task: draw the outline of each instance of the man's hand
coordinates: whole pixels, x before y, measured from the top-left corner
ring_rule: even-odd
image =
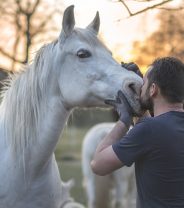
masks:
[[[105,104],[107,104],[113,106],[116,111],[117,111],[119,115],[119,119],[125,124],[128,129],[133,122],[133,110],[129,103],[128,103],[127,99],[124,95],[122,91],[118,91],[117,95],[116,100],[111,100],[109,99],[105,100]]]
[[[138,66],[133,62],[127,63],[121,62],[121,66],[127,69],[127,70],[135,72],[136,74],[143,78],[143,76]]]

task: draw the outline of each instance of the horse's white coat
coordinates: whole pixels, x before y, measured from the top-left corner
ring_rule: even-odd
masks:
[[[63,18],[63,27],[59,38],[54,42],[45,46],[37,53],[36,57],[31,65],[27,66],[25,71],[12,78],[9,88],[4,92],[4,96],[0,108],[0,171],[0,208],[61,208],[62,204],[67,200],[65,196],[57,164],[54,155],[54,151],[62,130],[71,112],[74,107],[83,107],[104,106],[104,99],[114,97],[119,89],[123,90],[129,101],[135,110],[139,111],[139,103],[136,96],[127,85],[133,82],[138,94],[142,81],[137,75],[122,68],[112,57],[110,53],[97,38],[96,33],[98,33],[99,23],[99,18],[98,13],[90,25],[85,29],[74,28],[75,23],[73,11],[73,5],[65,10]],[[89,57],[81,58],[81,52]]]
[[[95,125],[89,129],[84,138],[82,148],[82,166],[84,181],[84,186],[87,192],[88,208],[99,208],[103,207],[108,208],[112,207],[117,208],[130,208],[135,207],[135,202],[136,188],[134,174],[134,167],[124,167],[113,172],[113,173],[106,176],[98,176],[93,173],[91,169],[90,164],[98,144],[112,129],[116,123],[106,123],[102,123]]]

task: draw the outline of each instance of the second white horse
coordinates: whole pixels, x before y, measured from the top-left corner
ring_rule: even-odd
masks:
[[[101,123],[92,127],[87,133],[84,138],[82,148],[82,166],[84,181],[84,185],[87,192],[88,208],[108,208],[112,207],[117,208],[135,208],[135,201],[136,189],[134,175],[134,167],[124,167],[120,169],[113,172],[113,173],[106,176],[98,176],[93,173],[90,166],[90,163],[93,157],[95,151],[98,144],[111,130],[114,127],[115,123]]]

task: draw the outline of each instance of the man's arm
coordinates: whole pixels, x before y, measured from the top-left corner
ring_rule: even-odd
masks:
[[[121,168],[123,165],[122,161],[119,160],[114,151],[112,147],[112,144],[116,143],[119,140],[127,133],[128,129],[125,124],[121,121],[119,120],[109,134],[105,136],[101,143],[98,146],[94,155],[94,157],[92,161],[91,162],[91,167],[94,173],[98,175],[106,175],[112,172],[117,169]]]
[[[112,145],[122,138],[127,132],[129,128],[133,121],[132,119],[133,117],[132,109],[122,91],[118,91],[117,95],[116,100],[105,100],[105,103],[113,106],[118,113],[119,115],[119,120],[115,126],[109,134],[105,136],[105,137],[102,141],[98,146],[95,153],[94,158],[91,163],[91,167],[94,173],[98,174],[99,175],[104,175],[108,174],[117,169],[123,166],[123,164],[118,158],[113,150]]]
[[[133,121],[133,114],[134,116],[133,110],[129,104],[126,98],[120,90],[117,95],[116,100],[106,100],[105,103],[108,104],[112,105],[118,113],[120,118],[119,120],[109,134],[105,136],[105,137],[102,141],[98,146],[94,155],[94,157],[92,161],[91,162],[91,167],[94,173],[98,174],[99,175],[105,175],[110,173],[117,169],[121,168],[124,165],[122,161],[117,156],[112,147],[112,144],[114,144],[124,137]]]

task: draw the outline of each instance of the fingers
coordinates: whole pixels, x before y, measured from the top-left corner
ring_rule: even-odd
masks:
[[[134,62],[127,63],[121,62],[121,66],[129,70],[129,68],[133,63]]]
[[[135,73],[141,77],[143,77],[143,76],[138,66],[138,65],[133,62],[126,63],[122,62],[121,61],[121,66],[127,69],[127,70],[135,72]]]
[[[117,95],[115,100],[111,99],[107,99],[103,102],[106,104],[111,105],[114,107],[118,104],[122,103],[121,102],[121,99],[117,96],[119,95]]]
[[[105,104],[110,105],[114,107],[116,106],[116,100],[108,99],[107,98],[104,102]]]
[[[121,90],[119,90],[117,95],[118,97],[121,101],[121,103],[124,103],[129,109],[133,109],[132,108],[129,103],[127,99]]]
[[[132,62],[131,63],[128,67],[127,69],[134,72],[141,77],[143,77],[143,76],[138,66]]]
[[[106,99],[104,102],[105,104],[113,106],[117,111],[119,109],[117,109],[120,103],[121,106],[122,105],[126,106],[126,107],[129,112],[133,112],[133,110],[126,97],[120,89],[117,94],[117,96],[115,100],[111,99]]]
[[[122,103],[128,106],[129,108],[130,106],[130,105],[127,99],[121,90],[118,91],[118,92],[115,100],[111,99],[106,99],[104,102],[105,104],[110,105],[114,107],[118,104],[121,104]]]
[[[121,99],[117,96],[116,98],[116,102],[119,103],[121,103]]]
[[[121,90],[119,90],[117,94],[118,99],[120,99],[120,101],[126,104],[128,103],[127,99]]]
[[[138,66],[132,62],[131,62],[128,68],[128,70],[136,72],[139,70]]]

